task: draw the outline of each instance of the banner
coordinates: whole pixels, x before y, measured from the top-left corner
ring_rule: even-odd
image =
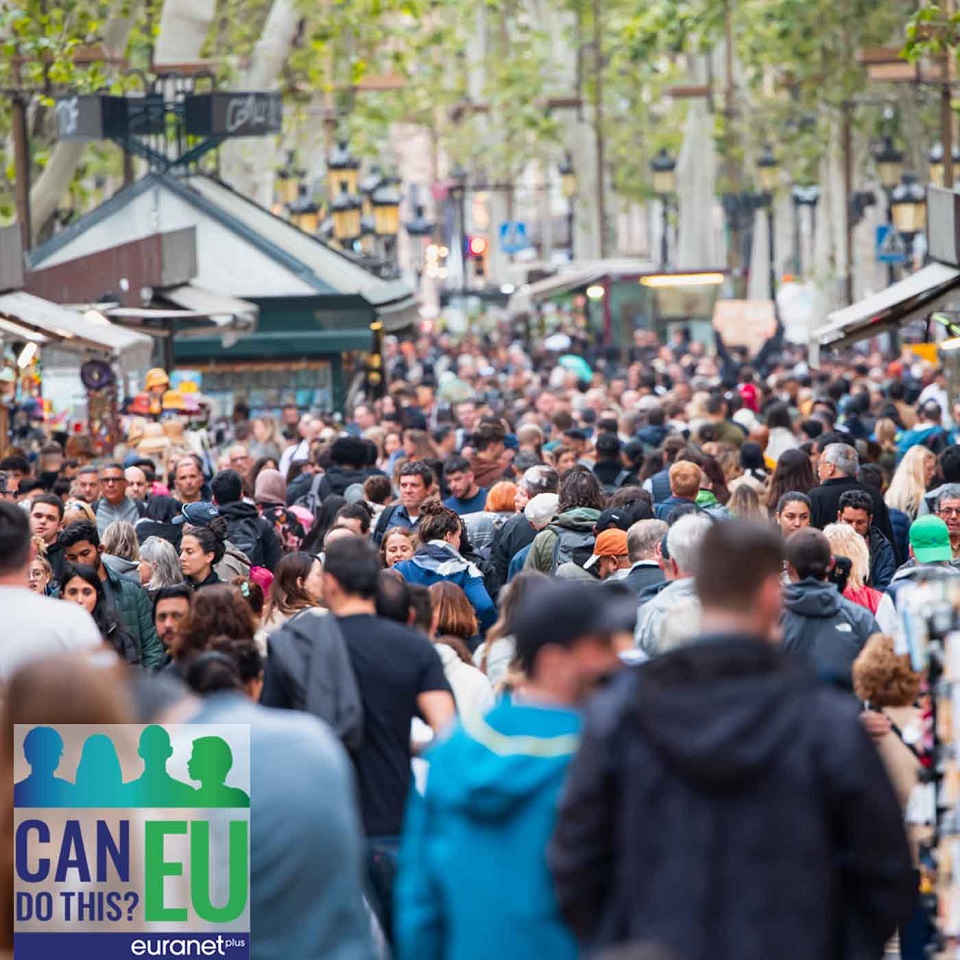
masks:
[[[17,960],[153,957],[222,957],[244,960],[249,957],[250,767],[249,728],[244,725],[163,725],[159,726],[16,726],[14,738],[15,918],[14,949]]]

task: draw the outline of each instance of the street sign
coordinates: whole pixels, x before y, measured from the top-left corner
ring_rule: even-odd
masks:
[[[776,317],[774,301],[768,300],[724,300],[716,300],[713,317],[713,326],[721,335],[726,346],[744,346],[756,350],[776,332]]]
[[[881,263],[892,264],[903,264],[907,259],[908,252],[906,243],[903,237],[892,224],[877,225],[876,232],[876,241],[875,250],[876,260]]]
[[[505,254],[515,254],[527,249],[530,245],[528,238],[526,224],[518,221],[508,221],[500,223],[499,230],[500,247]]]
[[[162,133],[165,128],[163,97],[158,95],[122,97],[105,95],[73,95],[55,100],[55,113],[59,139],[76,141],[120,138],[130,135],[153,135]]]
[[[185,96],[185,118],[186,132],[192,135],[234,137],[262,136],[280,132],[282,125],[282,101],[279,93],[221,92],[210,94]]]

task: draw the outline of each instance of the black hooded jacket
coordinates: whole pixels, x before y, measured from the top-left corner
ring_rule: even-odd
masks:
[[[561,911],[587,952],[619,943],[654,942],[690,960],[877,960],[895,927],[909,915],[913,901],[912,867],[899,806],[876,750],[859,723],[855,699],[824,685],[773,647],[750,637],[712,636],[623,673],[589,706],[580,749],[569,774],[548,856]]]
[[[282,557],[282,547],[278,536],[271,523],[261,518],[255,506],[241,501],[219,505],[218,509],[227,524],[227,539],[247,556],[252,566],[264,567],[273,572]]]

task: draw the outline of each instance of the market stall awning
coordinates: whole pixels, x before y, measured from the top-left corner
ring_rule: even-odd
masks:
[[[813,367],[819,365],[819,353],[825,349],[841,349],[853,343],[896,328],[912,320],[925,316],[957,294],[960,289],[960,270],[940,263],[932,263],[922,269],[857,303],[828,314],[826,324],[812,334],[810,342],[810,362]]]
[[[160,297],[198,316],[207,318],[218,327],[239,332],[250,332],[256,327],[259,311],[258,306],[248,301],[215,293],[191,283],[157,291]]]
[[[91,319],[71,309],[23,292],[11,292],[0,295],[0,320],[43,337],[60,348],[71,352],[103,356],[119,361],[123,369],[132,370],[149,366],[154,343],[150,337],[112,324],[104,318]]]

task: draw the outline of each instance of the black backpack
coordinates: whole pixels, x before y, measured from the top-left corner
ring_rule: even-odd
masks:
[[[245,554],[250,562],[251,566],[263,566],[264,556],[263,557],[262,538],[263,532],[260,518],[245,517],[237,523],[230,526],[229,537],[230,543]]]
[[[320,488],[325,478],[323,474],[317,474],[311,483],[309,490],[304,494],[296,499],[291,505],[306,508],[315,518],[318,514],[323,498],[320,493]]]

